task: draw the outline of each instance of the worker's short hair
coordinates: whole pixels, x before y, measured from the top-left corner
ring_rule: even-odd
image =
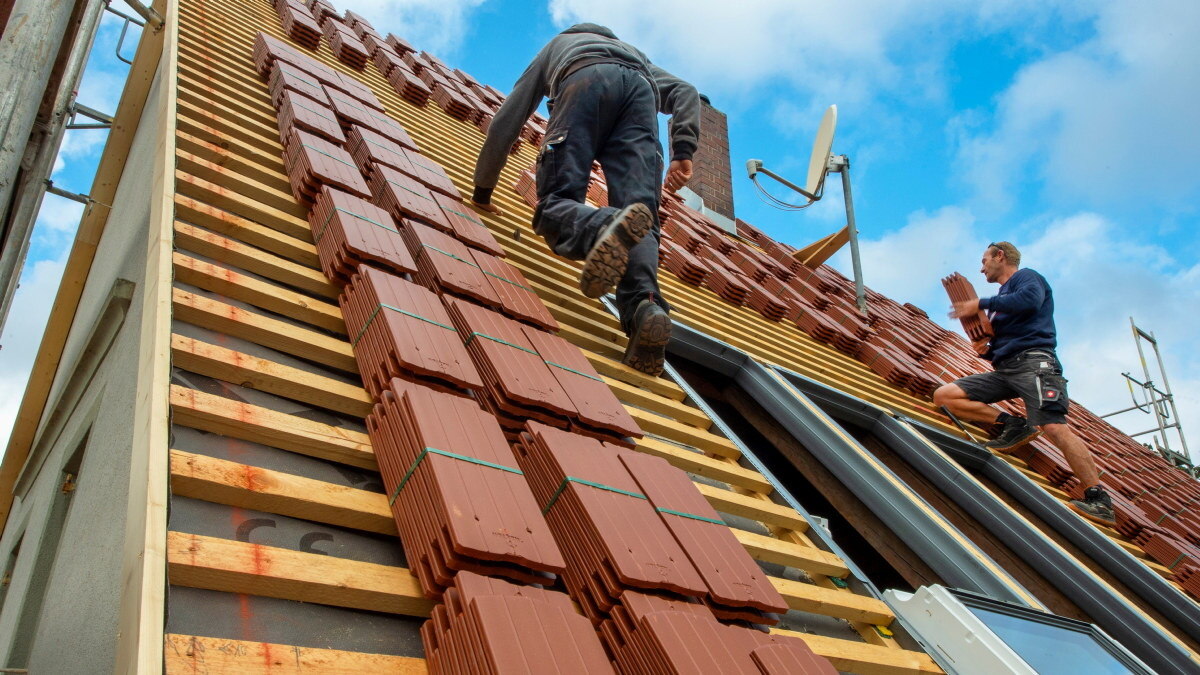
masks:
[[[1013,265],[1019,267],[1020,263],[1021,255],[1019,251],[1012,243],[1005,241],[993,242],[989,244],[988,249],[996,249],[1003,252],[1007,261]]]

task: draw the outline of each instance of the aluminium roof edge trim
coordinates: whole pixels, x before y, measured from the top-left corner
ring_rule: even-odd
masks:
[[[1098,530],[1069,513],[1059,502],[1003,460],[977,446],[914,421],[904,418],[777,366],[805,394],[837,409],[836,416],[864,425],[946,495],[1050,581],[1105,629],[1159,672],[1182,672],[1179,660],[1194,661],[1195,656],[1118,593],[977,482],[950,458],[977,468],[1134,591],[1149,604],[1192,637],[1200,619],[1194,610],[1194,603]],[[919,433],[948,454],[930,453]]]
[[[1029,593],[918,496],[903,487],[903,483],[825,415],[803,394],[778,379],[764,366],[745,353],[677,321],[668,350],[673,354],[695,361],[733,378],[755,401],[769,412],[829,470],[856,493],[866,506],[880,518],[892,524],[895,530],[946,583],[1026,606]]]

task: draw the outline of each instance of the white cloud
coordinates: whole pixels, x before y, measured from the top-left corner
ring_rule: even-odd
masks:
[[[1046,194],[1055,200],[1082,199],[1091,205],[1149,201],[1187,209],[1200,193],[1200,135],[1195,133],[1195,111],[1200,105],[1200,40],[1200,5],[1192,0],[1156,0],[1149,2],[1116,2],[1103,4],[1095,20],[1095,36],[1069,51],[1054,53],[1023,67],[1010,87],[999,96],[994,127],[985,131],[965,120],[963,127],[977,127],[960,138],[960,161],[983,204],[991,208],[1008,206],[1015,187],[1037,178]]]
[[[487,0],[356,0],[351,10],[366,18],[380,32],[384,34],[391,32],[413,44],[418,49],[425,50],[443,59],[449,58],[463,43],[468,31],[468,17],[472,11]]]
[[[4,332],[0,339],[0,453],[6,446],[25,390],[26,384],[65,265],[66,255],[65,251],[60,259],[54,260],[43,260],[26,267],[14,300]]]
[[[53,195],[47,194],[44,198],[38,215],[37,226],[47,228],[53,232],[66,232],[73,233],[77,227],[83,214],[84,205],[80,203]]]
[[[960,272],[973,282],[980,281],[974,273],[979,268],[979,256],[989,241],[975,232],[975,216],[968,210],[950,205],[933,213],[919,212],[910,215],[906,225],[877,239],[859,239],[864,279],[867,286],[900,302],[910,302],[924,308],[934,319],[943,315],[949,303],[939,279],[953,272]],[[847,275],[851,275],[849,249],[846,245],[834,258],[832,264]]]

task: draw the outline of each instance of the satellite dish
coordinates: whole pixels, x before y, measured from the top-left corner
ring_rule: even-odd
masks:
[[[830,105],[825,111],[817,132],[810,161],[806,184],[803,189],[811,198],[820,196],[828,167],[837,120],[837,105]]]
[[[746,165],[748,177],[753,181],[761,194],[777,207],[787,210],[791,210],[804,208],[821,199],[825,177],[830,167],[831,151],[837,119],[837,105],[830,105],[826,110],[819,126],[811,155],[805,186],[798,186],[765,168],[761,160],[754,159],[748,160]],[[757,173],[763,173],[807,198],[808,202],[802,205],[789,204],[770,195],[757,181]]]

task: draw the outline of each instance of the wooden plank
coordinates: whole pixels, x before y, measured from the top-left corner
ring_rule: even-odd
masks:
[[[168,574],[173,585],[262,596],[427,618],[434,604],[423,595],[416,577],[404,568],[345,559],[199,535],[171,532],[168,536]]]
[[[287,235],[230,212],[181,194],[176,194],[175,199],[177,219],[200,226],[249,245],[269,252],[293,262],[315,269],[319,267],[319,259],[315,247],[308,236],[310,232],[302,239]]]
[[[806,532],[810,524],[792,508],[752,496],[703,484],[697,484],[700,491],[714,508],[721,512],[752,519],[767,525],[782,527],[798,532]]]
[[[358,675],[362,673],[387,673],[395,675],[424,675],[428,670],[424,659],[419,658],[354,652],[278,644],[176,634],[166,634],[165,639],[165,667],[168,675],[207,675],[211,673],[236,673],[246,675],[300,675],[319,672],[325,675]]]
[[[378,470],[368,437],[365,433],[332,426],[173,384],[170,389],[172,422],[178,425],[241,439],[305,455],[367,469]]]
[[[762,475],[754,471],[691,451],[652,437],[644,437],[637,442],[637,450],[663,458],[678,468],[708,478],[758,491],[772,491],[772,486]]]
[[[741,457],[741,453],[729,439],[651,412],[626,406],[627,410],[644,432],[659,435],[696,448],[706,453],[735,460]]]
[[[847,226],[808,245],[793,253],[793,257],[808,267],[815,269],[821,266],[836,252],[849,241],[849,227]]]
[[[171,450],[171,473],[172,487],[175,494],[249,509],[395,536],[397,531],[384,495],[187,452]],[[850,573],[837,556],[814,548],[787,543],[770,537],[734,529],[734,535],[755,559],[803,569],[814,573],[845,577]]]
[[[267,206],[297,218],[307,219],[309,209],[297,201],[289,190],[282,190],[275,186],[262,183],[234,169],[200,158],[181,149],[176,152],[177,169],[191,175],[221,185],[230,191],[262,206]]]
[[[373,402],[362,386],[343,382],[223,347],[176,334],[171,337],[171,347],[174,364],[179,368],[307,404],[312,406],[362,418],[370,414]]]
[[[712,421],[701,410],[681,401],[666,397],[647,390],[610,377],[602,376],[603,380],[623,403],[643,408],[672,418],[684,424],[704,430],[711,429]]]
[[[214,182],[193,175],[178,168],[175,173],[177,192],[236,214],[250,220],[267,225],[287,235],[306,241],[312,241],[311,228],[306,220],[267,205],[258,203],[234,191],[230,185]]]
[[[340,307],[246,275],[229,268],[222,267],[193,258],[183,253],[175,252],[173,256],[175,277],[179,282],[197,287],[338,334],[345,335],[346,330]]]
[[[794,631],[779,629],[770,629],[772,634],[794,637],[804,640],[815,653],[830,660],[839,671],[855,673],[859,675],[909,675],[919,673],[939,674],[944,672],[929,656],[921,652],[888,648],[880,646]]]
[[[171,532],[168,536],[168,563],[171,584],[236,593],[244,593],[306,602],[416,616],[428,616],[433,604],[423,596],[416,578],[406,569],[199,535]],[[769,577],[791,608],[837,616],[871,617],[883,622],[893,617],[881,601],[851,594],[835,593],[813,585]]]
[[[177,319],[236,337],[324,365],[354,374],[358,372],[352,349],[347,342],[307,329],[176,288],[173,293],[173,312]]]
[[[614,379],[636,387],[640,387],[660,396],[681,401],[687,396],[679,386],[665,379],[652,377],[605,356],[584,350],[584,354],[592,365],[602,376]]]
[[[811,573],[841,578],[849,576],[850,572],[845,563],[836,555],[816,548],[782,541],[773,537],[735,529],[733,533],[754,559],[766,562],[802,569]]]
[[[341,289],[334,285],[319,271],[271,254],[233,239],[227,238],[178,220],[175,223],[175,241],[176,247],[267,278],[278,283],[297,288],[322,298],[336,301]]]
[[[200,134],[194,135],[185,130],[180,130],[177,134],[178,147],[194,156],[237,172],[263,184],[271,186],[283,191],[290,191],[290,183],[287,178],[284,165],[278,154],[271,154],[246,148],[240,148],[241,152],[234,152],[230,150],[231,143],[230,139],[205,133],[198,126],[194,129]],[[185,115],[180,115],[181,125]]]
[[[387,535],[397,536],[397,528],[384,495],[234,462],[172,449],[171,454],[171,487],[176,495]]]

